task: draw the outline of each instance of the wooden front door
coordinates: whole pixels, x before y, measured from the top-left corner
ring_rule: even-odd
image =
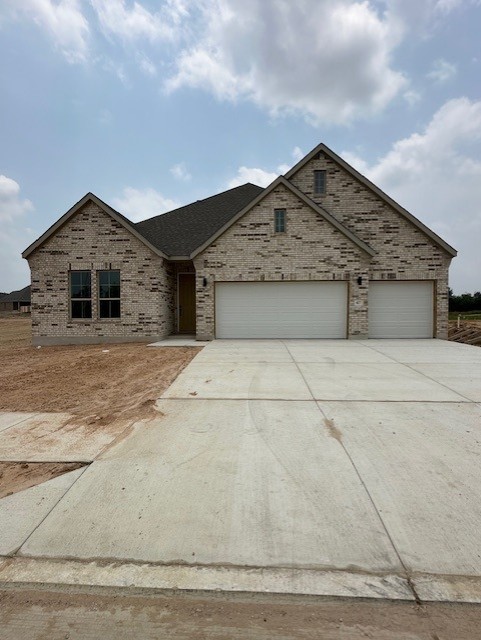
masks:
[[[191,273],[180,273],[178,276],[178,303],[179,325],[179,332],[186,333],[195,333],[196,328],[195,279],[195,274]]]

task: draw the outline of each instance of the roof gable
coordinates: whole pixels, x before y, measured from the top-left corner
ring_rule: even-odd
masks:
[[[373,256],[376,252],[356,235],[327,211],[315,203],[284,177],[279,176],[251,202],[243,209],[239,213],[233,217],[201,246],[194,251],[191,256],[193,258],[198,255],[203,251],[266,197],[278,186],[282,185],[286,188],[315,212],[339,231],[352,242],[369,255]]]
[[[295,165],[285,174],[285,178],[289,180],[304,166],[320,153],[323,153],[336,163],[343,169],[375,194],[394,209],[398,213],[429,237],[432,241],[443,249],[453,257],[457,255],[457,251],[433,231],[400,205],[373,183],[350,165],[322,142]]]
[[[21,257],[26,258],[42,245],[79,211],[87,202],[92,201],[103,211],[114,219],[151,250],[161,257],[167,257],[163,252],[156,247],[136,229],[135,225],[121,214],[112,208],[92,193],[88,193],[80,200],[59,219],[42,235],[37,240],[24,250]]]

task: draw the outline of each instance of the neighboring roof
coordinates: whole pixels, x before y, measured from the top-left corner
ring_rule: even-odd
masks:
[[[274,190],[277,186],[282,185],[290,191],[314,211],[365,252],[372,256],[376,254],[374,250],[326,210],[318,205],[296,187],[283,176],[280,176],[266,188],[260,191],[259,195],[253,200],[236,215],[230,218],[226,224],[222,227],[202,245],[193,252],[192,257],[194,257],[204,250],[230,227]]]
[[[31,296],[31,289],[29,285],[20,290],[14,291],[1,297],[0,298],[0,302],[24,302],[30,304]]]
[[[155,246],[150,243],[136,228],[135,224],[103,201],[92,193],[88,193],[80,200],[58,220],[41,236],[22,253],[22,258],[27,258],[32,252],[38,248],[52,235],[62,226],[82,207],[88,202],[91,201],[98,205],[102,210],[113,218],[133,234],[139,240],[156,254],[162,257],[167,257],[164,253]]]
[[[434,232],[385,193],[373,183],[350,165],[322,142],[285,174],[285,178],[289,180],[306,164],[318,154],[322,152],[343,168],[347,172],[378,196],[409,221],[448,253],[453,256],[457,256],[457,251]]]
[[[135,228],[154,245],[170,256],[187,258],[200,247],[212,238],[220,228],[222,228],[259,195],[265,189],[250,183],[240,186],[149,219],[136,223]]]

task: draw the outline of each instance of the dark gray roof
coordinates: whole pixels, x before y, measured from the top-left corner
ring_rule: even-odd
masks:
[[[30,284],[28,286],[20,290],[14,291],[1,297],[0,300],[2,302],[24,302],[30,304],[31,297]]]
[[[188,256],[196,249],[206,242],[233,217],[244,208],[265,189],[250,183],[243,185],[163,214],[135,224],[135,229],[153,245],[169,256]]]

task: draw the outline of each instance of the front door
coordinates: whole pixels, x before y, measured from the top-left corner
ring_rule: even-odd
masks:
[[[180,273],[178,276],[178,296],[179,332],[184,333],[195,333],[196,329],[196,315],[195,292],[195,274],[191,273]]]

